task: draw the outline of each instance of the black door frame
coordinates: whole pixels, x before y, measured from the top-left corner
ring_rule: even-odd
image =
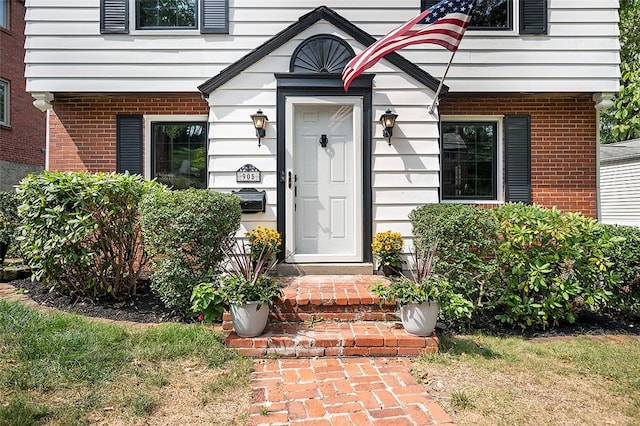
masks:
[[[283,239],[283,248],[278,256],[281,261],[285,259],[286,248],[286,223],[287,219],[286,204],[286,190],[287,186],[286,165],[286,99],[292,97],[312,97],[339,96],[362,97],[363,102],[362,127],[362,190],[362,212],[363,262],[368,263],[372,262],[372,255],[371,251],[373,220],[372,185],[372,86],[374,74],[361,75],[352,82],[348,92],[344,92],[343,83],[340,74],[304,73],[280,73],[275,75],[277,82],[277,184],[277,228]]]

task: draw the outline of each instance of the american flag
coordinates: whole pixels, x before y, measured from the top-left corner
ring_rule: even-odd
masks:
[[[470,21],[475,0],[443,0],[389,33],[356,56],[345,66],[342,75],[345,91],[347,91],[352,81],[364,71],[374,65],[387,54],[412,44],[429,43],[440,45],[453,52],[458,46]]]

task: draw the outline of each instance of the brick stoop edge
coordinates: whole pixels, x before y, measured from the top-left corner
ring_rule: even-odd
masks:
[[[387,357],[392,356],[416,356],[422,353],[434,353],[438,351],[438,339],[435,333],[427,337],[412,336],[406,332],[397,318],[395,305],[379,304],[379,298],[367,290],[373,281],[385,279],[377,276],[323,276],[282,277],[285,295],[273,308],[269,324],[262,335],[254,338],[243,338],[234,333],[230,313],[225,313],[223,317],[223,330],[229,333],[225,341],[226,346],[252,357],[278,356],[283,357],[337,357],[360,356]]]

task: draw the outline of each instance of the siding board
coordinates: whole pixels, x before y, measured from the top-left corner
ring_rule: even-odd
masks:
[[[601,210],[601,222],[611,224],[640,226],[640,180],[636,177],[640,176],[640,161],[627,162],[612,164],[605,164],[601,165],[600,186]]]
[[[100,34],[100,2],[79,0],[33,0],[28,2],[26,18],[26,74],[29,91],[150,91],[169,88],[176,91],[195,91],[197,86],[318,6],[316,0],[301,0],[294,2],[279,0],[270,3],[268,8],[256,0],[237,0],[229,3],[230,34],[201,34],[197,31],[134,31],[129,34]],[[617,1],[613,0],[549,0],[549,37],[521,36],[512,31],[504,33],[468,31],[457,54],[447,82],[452,92],[474,89],[490,92],[523,91],[617,91],[618,65]],[[323,3],[377,38],[419,12],[418,0],[399,0],[393,3],[377,0],[362,3],[339,0],[327,0]],[[418,48],[404,49],[401,53],[436,77],[440,77],[450,56],[447,50],[431,46],[422,46]],[[316,32],[341,33],[328,24],[322,22],[313,27]],[[281,69],[278,58],[264,62],[264,72]],[[283,62],[287,61],[289,52],[281,52]],[[103,68],[104,72],[91,70],[92,65]],[[385,69],[374,69],[376,73],[387,73]],[[361,46],[348,39],[358,51]],[[183,73],[175,70],[187,64]],[[403,84],[402,78],[395,77],[398,85]],[[513,80],[503,86],[504,77]],[[302,40],[308,34],[300,34],[298,40]],[[292,50],[299,43],[291,43]]]

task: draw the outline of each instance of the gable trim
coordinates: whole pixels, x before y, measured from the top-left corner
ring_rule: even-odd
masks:
[[[217,75],[204,82],[198,88],[204,97],[208,98],[209,94],[238,75],[252,65],[256,63],[320,20],[325,20],[346,33],[359,43],[366,47],[374,43],[376,39],[347,20],[326,6],[320,6],[307,14],[300,17],[298,21],[289,26],[243,57],[223,70]],[[435,92],[439,84],[439,80],[435,78],[415,64],[409,61],[397,53],[393,52],[383,58],[388,61],[425,86]],[[445,95],[448,91],[448,87],[444,84],[440,94]]]

